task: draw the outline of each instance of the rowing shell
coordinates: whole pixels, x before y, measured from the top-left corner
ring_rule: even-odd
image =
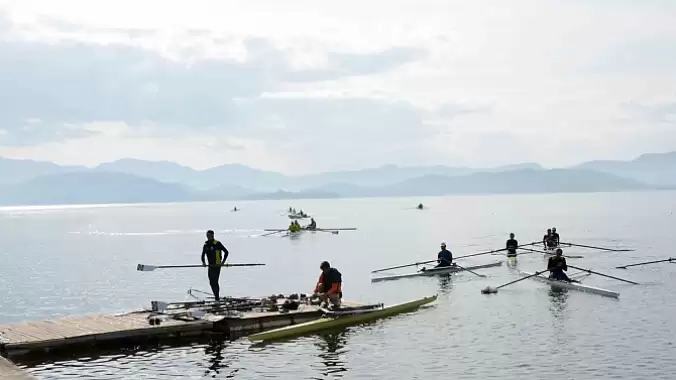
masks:
[[[617,292],[605,289],[582,284],[580,283],[571,283],[563,281],[554,280],[542,275],[530,277],[549,284],[554,287],[561,288],[579,290],[585,292],[592,293],[615,298],[619,298],[619,293]],[[529,276],[534,273],[523,272],[519,273],[524,276]]]
[[[377,277],[372,278],[370,282],[374,282],[407,278],[427,276],[431,276],[447,274],[464,271],[466,269],[471,270],[493,267],[502,265],[502,261],[498,261],[492,263],[473,266],[464,266],[465,269],[455,266],[444,267],[425,270],[426,271],[420,271],[413,273],[396,275]]]
[[[351,314],[342,314],[331,315],[331,312],[327,313],[322,317],[316,320],[304,323],[289,326],[255,334],[248,336],[248,339],[253,342],[269,341],[299,336],[333,328],[345,327],[352,325],[368,322],[378,319],[393,316],[401,313],[413,311],[424,305],[432,302],[437,299],[437,295],[426,297],[408,302],[387,306],[378,305],[378,307],[367,309],[358,310]]]

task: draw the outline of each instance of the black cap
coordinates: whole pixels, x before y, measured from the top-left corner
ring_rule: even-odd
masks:
[[[320,269],[326,269],[330,268],[330,265],[328,261],[323,261],[320,266]]]
[[[209,230],[208,229],[207,234],[212,234],[213,236],[214,232],[213,230]]]

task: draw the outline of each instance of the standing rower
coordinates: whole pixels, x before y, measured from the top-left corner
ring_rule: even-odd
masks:
[[[553,247],[553,243],[552,230],[550,229],[548,229],[546,235],[544,235],[543,240],[544,249],[546,250],[547,249]]]
[[[316,285],[313,296],[319,297],[321,303],[329,302],[336,308],[340,306],[343,294],[342,291],[342,275],[336,268],[332,268],[328,261],[321,262],[320,268],[322,272]]]
[[[562,255],[562,251],[559,247],[556,251],[555,256],[549,258],[547,269],[550,271],[550,278],[556,280],[569,282],[573,281],[563,272],[568,270],[566,260]]]
[[[556,227],[552,228],[552,234],[553,245],[554,247],[558,247],[560,243],[560,237],[558,233],[556,231]]]
[[[453,261],[452,252],[446,249],[446,245],[444,241],[441,244],[441,250],[438,254],[438,261],[437,259],[438,265],[435,267],[447,267],[452,265],[452,259]]]
[[[221,242],[214,239],[214,230],[210,230],[206,232],[207,240],[204,244],[201,256],[202,265],[206,266],[205,257],[206,256],[209,262],[208,275],[210,285],[216,301],[220,301],[220,293],[219,280],[221,268],[230,253],[228,251]]]
[[[518,241],[513,237],[515,237],[514,233],[510,233],[510,239],[506,241],[507,257],[516,257],[517,255],[516,250],[518,246]]]

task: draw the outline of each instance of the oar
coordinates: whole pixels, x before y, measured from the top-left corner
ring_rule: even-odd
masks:
[[[480,291],[483,294],[497,293],[499,289],[515,283],[541,274],[548,271],[548,269],[541,271],[535,273],[510,282],[499,286],[494,288],[488,286]]]
[[[561,245],[565,245],[579,247],[594,249],[605,250],[603,251],[622,252],[628,252],[635,251],[632,249],[614,249],[601,247],[582,245],[570,243],[563,243],[563,242],[559,244]]]
[[[541,253],[551,255],[555,255],[555,253],[545,252],[547,251],[536,250],[525,248],[520,248],[520,249],[536,253]],[[570,258],[584,258],[584,256],[576,256],[566,255],[562,255],[563,257]]]
[[[479,274],[473,271],[468,269],[461,266],[456,263],[455,266],[459,267],[461,269],[469,272],[479,277],[486,277],[485,275]]]
[[[640,285],[638,283],[620,278],[608,275],[593,271],[589,269],[582,268],[571,265],[566,265],[569,267],[583,271],[590,273],[591,273],[617,280],[626,282],[631,284],[638,285]]]
[[[234,264],[212,265],[172,265],[156,266],[144,264],[137,264],[137,271],[153,271],[157,269],[178,268],[191,268],[214,267],[236,267],[259,266],[263,266],[266,264],[256,263],[249,264]]]
[[[646,262],[631,264],[623,266],[619,266],[615,268],[621,269],[625,269],[629,267],[638,266],[656,263],[667,262],[672,262],[676,261],[676,258],[670,258],[666,259],[660,260]]]
[[[508,250],[511,248],[504,248],[502,249],[494,250],[486,252],[484,252],[473,254],[461,256],[456,257],[455,259],[457,259],[471,257],[482,255],[490,254]],[[530,246],[537,243],[537,242],[533,243],[530,243],[522,245],[516,247],[514,248],[519,248],[527,246]]]
[[[371,271],[371,273],[375,273],[389,270],[402,268],[411,266],[415,266],[423,264],[427,264],[438,261],[436,260],[431,260],[422,262],[418,262],[410,264],[403,265]],[[508,250],[508,248],[501,249],[495,250],[490,251],[467,255],[456,257],[455,259],[477,256],[481,255],[485,255],[502,251]],[[525,246],[531,246],[540,242],[534,242],[518,246],[516,248],[524,247]]]
[[[313,230],[307,230],[310,231],[316,231],[329,233],[333,234],[337,234],[340,232],[338,231],[329,230],[319,229],[315,229]]]
[[[272,231],[274,232],[265,233],[267,234],[259,235],[262,237],[271,235],[283,232],[285,231]]]

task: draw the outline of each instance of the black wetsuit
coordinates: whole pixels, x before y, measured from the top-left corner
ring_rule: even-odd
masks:
[[[451,266],[452,264],[453,257],[451,251],[448,250],[444,248],[438,254],[438,258],[437,262],[438,262],[437,268]]]
[[[224,264],[229,254],[228,250],[223,245],[220,241],[215,240],[211,241],[207,240],[204,244],[201,259],[204,264],[206,255],[209,265],[220,265]],[[219,280],[221,267],[208,267],[208,277],[212,291],[216,300],[220,300],[220,293]]]
[[[514,257],[518,254],[516,254],[516,249],[518,246],[518,242],[516,239],[510,238],[510,239],[506,241],[507,255],[509,257]]]
[[[567,270],[567,264],[565,259],[562,255],[561,257],[554,256],[549,258],[547,270],[550,270],[550,278],[562,281],[571,282],[570,278],[563,272]]]
[[[560,243],[560,237],[558,233],[554,232],[552,234],[553,245],[554,247],[558,247]]]

